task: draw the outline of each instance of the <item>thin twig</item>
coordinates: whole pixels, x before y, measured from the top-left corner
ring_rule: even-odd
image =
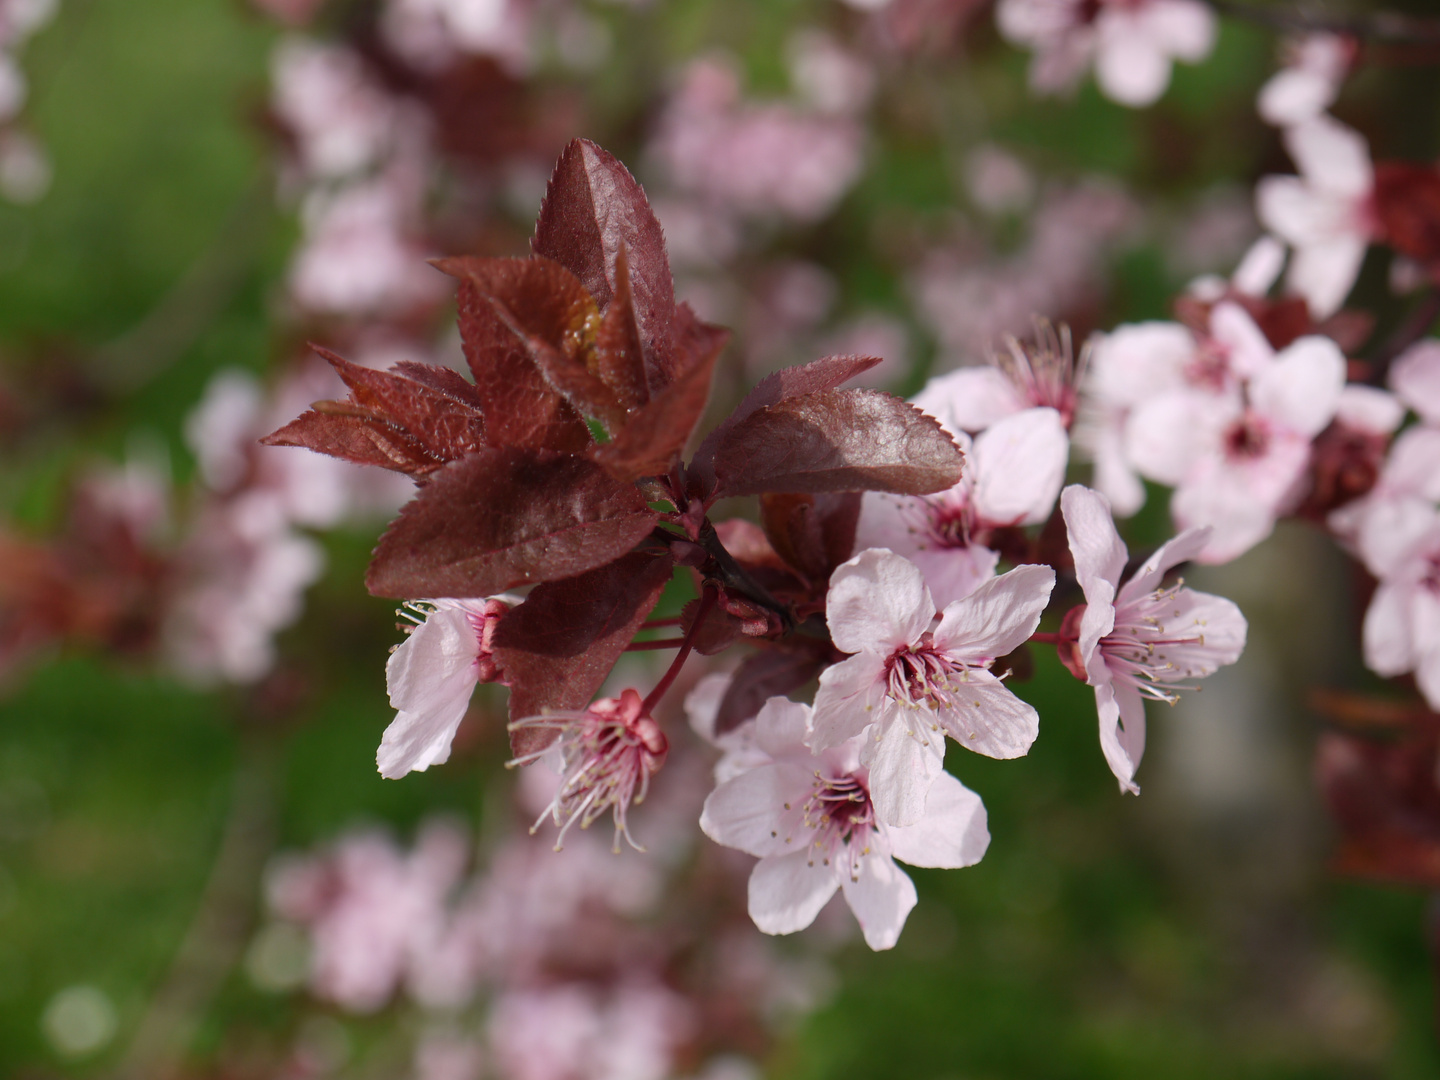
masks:
[[[1290,7],[1255,5],[1234,0],[1207,0],[1218,13],[1290,33],[1330,33],[1350,36],[1360,40],[1396,43],[1423,43],[1440,42],[1440,20],[1419,18],[1392,12],[1341,14],[1328,12],[1311,5]]]

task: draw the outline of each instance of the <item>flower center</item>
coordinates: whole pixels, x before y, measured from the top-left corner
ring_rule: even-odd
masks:
[[[816,772],[810,795],[802,806],[804,827],[813,831],[815,836],[810,846],[811,856],[809,865],[813,866],[817,855],[827,867],[835,860],[842,858],[848,861],[848,870],[852,881],[858,880],[860,860],[871,852],[871,835],[876,825],[876,819],[867,787],[861,779],[850,774],[837,778],[827,778]]]
[[[1182,669],[1172,657],[1171,650],[1183,646],[1205,646],[1204,624],[1193,618],[1187,623],[1176,600],[1185,587],[1182,579],[1170,588],[1157,590],[1139,599],[1118,607],[1114,629],[1099,644],[1108,669],[1137,688],[1143,696],[1173,704],[1179,699],[1175,684],[1178,679],[1202,676],[1208,672]]]
[[[932,710],[952,708],[963,683],[968,681],[969,666],[935,647],[931,633],[927,632],[916,645],[895,650],[887,660],[884,675],[887,695],[906,708]]]
[[[1259,417],[1247,412],[1242,418],[1231,424],[1224,434],[1224,444],[1226,455],[1232,459],[1254,459],[1263,456],[1269,446],[1270,434],[1268,427]]]

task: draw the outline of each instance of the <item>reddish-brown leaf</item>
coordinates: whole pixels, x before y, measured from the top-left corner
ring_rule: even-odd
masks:
[[[587,364],[601,320],[593,299],[571,272],[546,258],[500,259],[464,257],[437,261],[435,265],[475,288],[484,305],[471,309],[473,317],[499,324],[489,328],[491,334],[509,335],[552,388],[581,413],[602,419],[612,431],[622,427],[626,410],[613,391]]]
[[[535,586],[521,605],[509,612],[496,629],[496,659],[511,687],[510,714],[512,721],[551,710],[583,708],[598,690],[614,664],[656,604],[672,575],[673,561],[663,548],[636,550],[584,574]],[[512,749],[517,758],[543,748],[555,735],[553,729],[524,729],[512,734]]]
[[[713,460],[719,495],[738,495],[771,492],[825,492],[876,490],[907,494],[924,494],[951,488],[959,479],[964,456],[937,421],[890,394],[872,390],[827,390],[789,399],[756,410],[723,435]]]
[[[605,313],[596,336],[593,353],[595,373],[611,390],[622,407],[628,411],[638,408],[650,399],[642,345],[635,317],[626,250],[622,247],[617,257],[615,294]]]
[[[617,262],[622,249],[627,253],[636,324],[642,341],[649,389],[658,393],[675,375],[672,329],[675,307],[672,279],[661,228],[639,184],[616,158],[590,141],[578,138],[567,146],[553,172],[532,240],[532,250],[563,265],[576,275],[603,310],[617,293]]]
[[[1374,203],[1384,240],[1394,249],[1423,263],[1431,264],[1440,259],[1440,173],[1434,166],[1395,162],[1381,162],[1375,166]]]
[[[362,465],[372,465],[421,477],[443,466],[444,462],[428,454],[420,444],[390,424],[375,418],[347,413],[332,413],[311,409],[261,441],[264,445],[300,447]],[[335,406],[339,403],[324,402],[322,406]]]
[[[367,587],[376,595],[405,598],[468,597],[492,594],[517,586],[570,577],[614,560],[637,545],[658,519],[633,485],[619,484],[594,463],[580,457],[518,448],[490,448],[440,469],[394,521],[378,545],[367,576]]]
[[[745,396],[737,407],[708,435],[699,448],[690,467],[692,472],[712,487],[714,482],[713,460],[720,444],[730,430],[758,410],[799,396],[839,387],[848,380],[880,363],[882,358],[847,355],[827,357],[806,364],[789,367],[765,377]]]
[[[592,457],[618,479],[630,482],[641,477],[667,474],[705,412],[720,347],[701,355],[693,364],[642,407],[630,415],[625,425],[610,443],[594,447]],[[723,338],[715,344],[723,347]]]
[[[379,419],[392,424],[441,463],[456,460],[487,445],[484,419],[474,388],[456,373],[438,374],[446,370],[434,365],[407,364],[404,371],[382,371],[356,365],[319,346],[312,346],[335,370],[350,389],[353,402]],[[427,368],[419,380],[410,373]]]
[[[851,558],[862,496],[857,492],[802,494],[768,493],[759,498],[765,534],[778,555],[813,583],[825,583],[837,565]]]
[[[756,714],[771,696],[787,694],[814,679],[826,665],[824,658],[812,651],[777,647],[769,648],[746,659],[735,671],[731,684],[719,706],[716,722],[716,735],[725,734]]]

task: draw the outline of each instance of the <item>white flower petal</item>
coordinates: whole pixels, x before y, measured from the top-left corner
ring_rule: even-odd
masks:
[[[1132,780],[1144,748],[1145,724],[1143,700],[1133,687],[1121,686],[1105,683],[1095,688],[1097,710],[1099,717],[1099,736],[1102,752],[1122,791],[1139,795],[1139,788]]]
[[[1095,59],[1095,72],[1097,84],[1105,96],[1118,103],[1133,107],[1142,107],[1155,103],[1164,92],[1170,80],[1171,60],[1161,47],[1127,16],[1112,8],[1102,7],[1100,17],[1095,20],[1099,37]]]
[[[1157,681],[1166,682],[1206,677],[1221,667],[1236,662],[1243,651],[1247,636],[1248,624],[1238,606],[1225,598],[1182,587],[1166,605],[1165,624],[1171,636],[1179,638],[1174,644],[1156,645],[1150,666]]]
[[[413,771],[424,771],[431,765],[448,761],[453,738],[468,709],[469,694],[445,702],[433,704],[422,712],[400,710],[384,732],[377,754],[377,766],[381,775],[388,779],[398,779]]]
[[[1117,603],[1127,603],[1157,589],[1170,569],[1179,564],[1197,557],[1206,547],[1211,531],[1209,527],[1202,526],[1188,529],[1165,543],[1150,556],[1118,593]]]
[[[1184,370],[1194,356],[1196,343],[1189,329],[1178,323],[1156,321],[1121,325],[1099,339],[1094,348],[1086,389],[1109,404],[1131,406],[1155,396],[1165,390],[1178,388],[1184,385]]]
[[[975,439],[973,464],[974,476],[973,503],[983,523],[996,526],[1039,524],[1049,517],[1063,481],[1070,442],[1060,415],[1054,408],[1032,408],[999,420]]]
[[[990,840],[985,809],[980,797],[948,773],[941,772],[933,781],[922,818],[912,826],[888,829],[892,857],[915,866],[941,868],[961,868],[978,863],[986,852]]]
[[[881,712],[887,700],[883,683],[885,659],[872,652],[861,652],[821,672],[806,743],[815,751],[837,746],[858,734],[868,725],[881,719]]]
[[[1274,236],[1262,235],[1248,250],[1231,276],[1231,284],[1236,291],[1249,296],[1264,297],[1274,284],[1283,268],[1286,256],[1286,246]]]
[[[804,704],[793,702],[781,696],[771,696],[756,716],[756,741],[759,748],[771,756],[777,758],[789,755],[806,753],[805,740],[811,717],[811,707]]]
[[[846,878],[841,883],[846,900],[860,925],[867,945],[877,951],[892,948],[896,943],[909,913],[918,901],[911,879],[887,856],[873,853],[859,860],[859,872],[855,879]]]
[[[1407,406],[1429,423],[1440,423],[1440,341],[1427,339],[1412,346],[1397,358],[1390,370],[1388,383]]]
[[[935,613],[933,601],[919,569],[908,560],[885,549],[867,549],[836,569],[831,577],[827,601],[827,620],[834,643],[842,652],[853,653],[869,650],[884,654],[913,643],[928,629]]]
[[[1229,349],[1228,361],[1232,371],[1246,378],[1264,369],[1276,354],[1263,332],[1244,308],[1230,300],[1216,305],[1211,314],[1209,327],[1211,336]]]
[[[1390,677],[1414,670],[1418,658],[1412,633],[1410,613],[1410,595],[1414,587],[1409,581],[1381,582],[1372,599],[1363,622],[1362,637],[1365,662],[1370,669],[1381,676]]]
[[[993,424],[1025,407],[1011,383],[997,368],[987,364],[968,367],[931,379],[911,403],[936,419],[951,433],[984,431]]]
[[[432,704],[453,699],[458,693],[461,682],[468,678],[467,699],[477,680],[473,672],[480,648],[479,639],[467,610],[461,606],[433,611],[392,653],[386,665],[387,688],[391,705],[398,709],[423,710]]]
[[[1314,319],[1324,319],[1339,310],[1357,278],[1369,243],[1363,235],[1356,233],[1298,247],[1293,255],[1287,275],[1287,285],[1306,300]]]
[[[1297,340],[1276,356],[1273,362],[1256,375],[1250,386],[1250,402],[1257,411],[1308,437],[1313,437],[1329,424],[1336,411],[1346,378],[1346,361],[1338,346],[1331,339],[1317,335],[1310,335]]]
[[[1359,133],[1327,115],[1321,115],[1287,129],[1284,134],[1286,148],[1307,182],[1321,189],[1357,198],[1368,194],[1373,184],[1374,175],[1367,142]]]
[[[868,768],[870,795],[877,817],[888,825],[909,826],[920,820],[925,813],[927,800],[932,784],[943,768],[944,735],[941,731],[912,733],[901,718],[875,728],[865,739],[861,751],[861,763]]]
[[[809,851],[803,848],[785,855],[762,859],[752,871],[748,888],[748,911],[757,928],[768,934],[789,934],[809,926],[836,890],[838,884],[835,873],[817,861],[812,864]]]
[[[1009,759],[1025,755],[1038,735],[1039,717],[1035,709],[1009,691],[997,677],[985,670],[968,671],[968,680],[955,686],[955,706],[937,713],[937,720],[946,732],[961,746],[986,756],[999,759]]]
[[[791,763],[776,763],[756,767],[719,785],[706,799],[700,819],[701,830],[714,842],[760,857],[779,856],[806,846],[810,831],[803,827],[802,805],[810,793],[812,777],[802,766]]]
[[[1030,564],[1018,567],[981,585],[969,596],[948,606],[933,636],[934,646],[952,656],[970,660],[992,659],[1007,654],[1029,638],[1037,626],[1054,586],[1054,571],[1048,566]]]
[[[1335,420],[1352,430],[1382,436],[1393,434],[1404,418],[1405,409],[1395,395],[1375,387],[1358,384],[1347,384],[1341,392],[1335,414]]]
[[[912,559],[922,572],[936,602],[942,608],[973,593],[980,585],[994,577],[1000,554],[979,544],[958,548],[933,547],[914,552]]]

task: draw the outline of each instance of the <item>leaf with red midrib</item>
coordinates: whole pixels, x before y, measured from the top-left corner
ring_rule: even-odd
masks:
[[[603,310],[608,307],[617,290],[617,260],[621,249],[627,252],[636,323],[643,344],[648,386],[652,393],[661,390],[676,375],[672,327],[675,309],[673,284],[661,228],[640,185],[615,157],[589,140],[576,139],[567,146],[553,171],[531,243],[532,251],[560,263],[574,273]]]
[[[495,632],[496,659],[510,686],[510,716],[513,721],[552,710],[580,709],[588,704],[659,599],[673,572],[673,560],[665,550],[640,549],[584,574],[535,586],[523,603],[505,615]],[[535,752],[554,738],[554,729],[523,728],[512,733],[512,750],[516,758]]]
[[[616,482],[596,464],[580,457],[519,448],[489,448],[438,470],[382,536],[366,577],[372,594],[402,598],[472,597],[493,594],[514,587],[573,576],[611,561],[639,544],[658,520],[634,486]]]
[[[300,447],[357,464],[376,466],[416,476],[423,476],[442,467],[444,463],[428,454],[416,441],[386,422],[366,416],[325,413],[312,408],[283,427],[260,440],[263,445]]]
[[[870,390],[828,390],[793,398],[756,410],[725,433],[716,449],[714,464],[718,495],[739,495],[769,492],[833,492],[875,490],[904,494],[926,494],[952,487],[959,479],[964,455],[934,419],[888,393]]]

